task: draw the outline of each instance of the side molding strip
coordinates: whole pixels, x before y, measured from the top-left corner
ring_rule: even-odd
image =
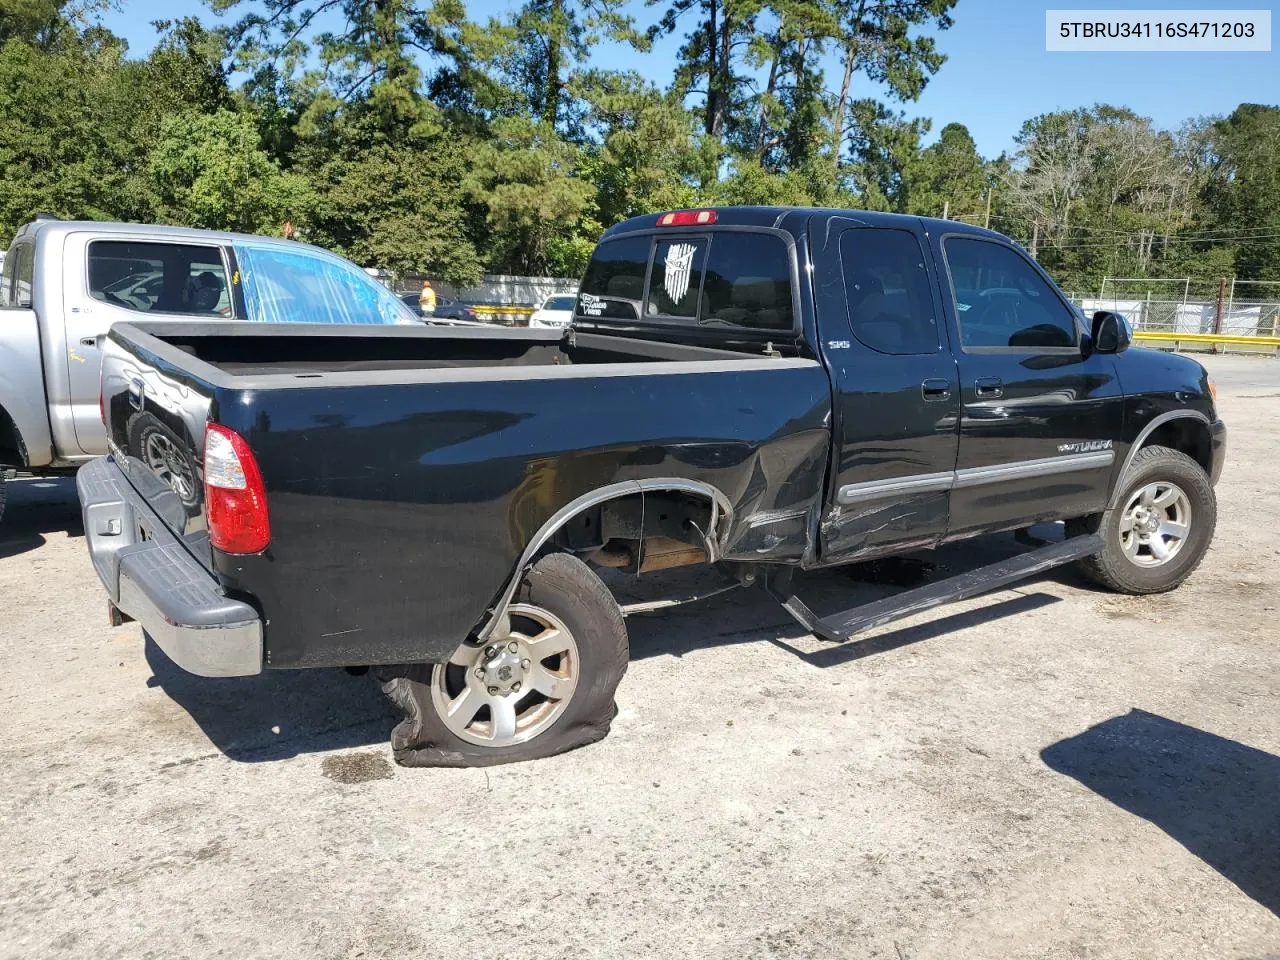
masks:
[[[1024,479],[1109,467],[1114,461],[1114,451],[1110,449],[1088,453],[1065,455],[998,465],[848,484],[840,488],[837,495],[837,501],[841,506],[899,495],[960,489],[1004,481]]]

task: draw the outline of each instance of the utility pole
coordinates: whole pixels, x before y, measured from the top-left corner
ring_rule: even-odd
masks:
[[[949,219],[949,200],[944,201],[944,208],[942,216],[943,220]]]
[[[1216,336],[1222,334],[1224,307],[1224,302],[1226,294],[1226,277],[1220,279],[1219,287],[1217,296],[1213,331]],[[1212,350],[1215,354],[1223,352],[1221,344],[1215,343]]]
[[[992,198],[992,189],[989,187],[987,192],[985,216],[984,221],[984,228],[990,229],[990,222]]]
[[[1037,259],[1038,237],[1038,220],[1033,221],[1033,230],[1030,247],[1030,253],[1033,259]]]

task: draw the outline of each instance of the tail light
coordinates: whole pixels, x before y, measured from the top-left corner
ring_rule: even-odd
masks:
[[[673,226],[708,225],[715,224],[717,220],[717,213],[713,210],[686,210],[667,213],[658,218],[657,225],[662,227]]]
[[[206,426],[204,456],[204,474],[208,532],[212,546],[226,553],[247,554],[262,552],[270,542],[270,527],[265,491],[259,467],[245,440],[237,433],[219,424],[210,423]]]

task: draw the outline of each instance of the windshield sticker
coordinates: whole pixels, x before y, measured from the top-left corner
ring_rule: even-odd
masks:
[[[673,303],[679,303],[687,293],[690,284],[692,261],[697,248],[692,244],[681,243],[671,245],[664,261],[664,287]]]
[[[584,293],[580,293],[579,298],[580,310],[583,315],[593,317],[601,317],[604,311],[604,303],[600,297]]]

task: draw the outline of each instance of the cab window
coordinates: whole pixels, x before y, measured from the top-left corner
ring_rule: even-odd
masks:
[[[844,231],[840,241],[840,254],[852,331],[860,342],[880,353],[900,355],[933,354],[940,350],[938,325],[924,256],[917,238],[910,232],[892,229],[856,229]]]
[[[230,292],[220,248],[199,245],[97,240],[88,245],[89,294],[93,299],[138,312],[229,317],[232,313]]]
[[[944,248],[963,348],[999,348],[1029,350],[1076,347],[1078,341],[1073,316],[1050,286],[1022,255],[1007,245],[982,239],[952,236],[945,239]]]
[[[651,320],[656,325],[692,325],[738,327],[766,331],[791,332],[794,322],[790,251],[781,238],[761,232],[726,230],[682,235],[630,235],[599,243],[587,268],[577,300],[576,315],[586,320]]]
[[[0,283],[0,306],[12,308],[29,308],[32,303],[32,292],[34,268],[34,244],[29,242],[14,245],[5,257],[3,279]]]

